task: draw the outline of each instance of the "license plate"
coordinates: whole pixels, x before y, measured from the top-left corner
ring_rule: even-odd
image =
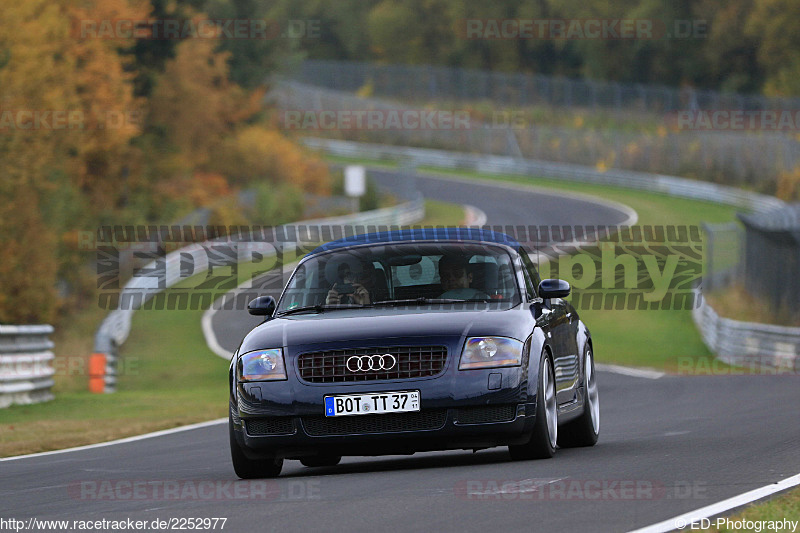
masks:
[[[325,415],[329,417],[342,416],[420,411],[420,391],[398,391],[396,392],[387,392],[341,395],[325,396]]]

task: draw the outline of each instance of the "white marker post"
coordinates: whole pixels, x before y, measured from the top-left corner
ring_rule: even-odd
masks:
[[[366,171],[364,166],[356,165],[349,165],[345,167],[344,174],[345,179],[344,184],[345,194],[349,197],[353,198],[353,212],[358,212],[359,198],[365,194],[366,190]]]

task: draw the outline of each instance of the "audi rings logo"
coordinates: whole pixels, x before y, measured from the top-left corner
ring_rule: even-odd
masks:
[[[395,367],[397,360],[392,354],[376,354],[374,355],[366,355],[349,357],[346,362],[346,368],[351,372],[384,371],[388,371]]]

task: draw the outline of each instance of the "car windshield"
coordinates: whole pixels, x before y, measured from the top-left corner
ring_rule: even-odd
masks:
[[[515,279],[513,261],[507,250],[497,245],[453,243],[420,243],[362,246],[337,250],[313,256],[299,265],[290,280],[277,308],[277,314],[305,309],[320,311],[334,309],[349,309],[361,307],[420,306],[437,306],[480,308],[504,308],[519,305],[521,298]]]

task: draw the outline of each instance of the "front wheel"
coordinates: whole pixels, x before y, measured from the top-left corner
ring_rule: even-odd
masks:
[[[537,386],[536,409],[534,427],[530,441],[524,444],[508,446],[512,460],[521,460],[551,458],[554,454],[558,437],[558,430],[556,392],[553,365],[549,355],[543,354],[540,361],[538,386]]]
[[[277,477],[281,472],[283,464],[283,459],[279,459],[272,457],[266,457],[262,459],[254,460],[247,457],[244,453],[236,439],[232,418],[229,413],[229,436],[232,461],[236,475],[242,479],[252,479]]]
[[[584,356],[583,389],[584,387],[583,412],[579,418],[562,426],[558,441],[559,447],[581,447],[592,446],[598,441],[600,426],[599,395],[592,351],[587,343]]]

